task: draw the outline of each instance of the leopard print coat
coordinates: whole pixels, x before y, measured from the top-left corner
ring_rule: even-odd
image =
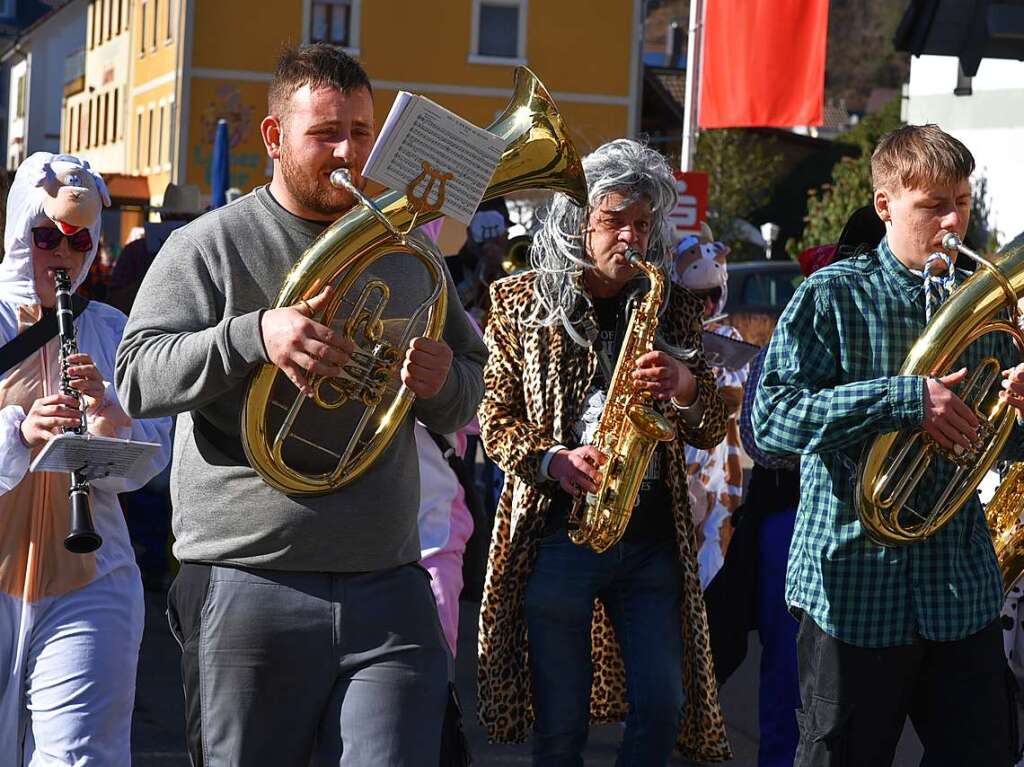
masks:
[[[485,394],[479,413],[482,435],[487,451],[507,474],[493,530],[485,588],[480,612],[478,679],[479,717],[493,742],[522,742],[528,738],[533,721],[524,606],[525,589],[544,526],[544,519],[556,485],[538,480],[541,460],[548,449],[570,439],[572,425],[578,420],[597,366],[597,354],[574,343],[561,327],[535,328],[523,322],[534,307],[533,271],[494,282],[491,288],[492,308],[485,336],[490,355],[484,372]],[[678,438],[667,446],[667,462],[683,587],[681,606],[685,660],[681,671],[688,702],[677,745],[686,758],[701,761],[723,761],[731,758],[711,660],[706,616],[698,574],[695,536],[688,498],[683,443],[710,449],[725,433],[726,411],[712,375],[702,356],[693,368],[703,408],[701,423],[689,427],[670,405],[661,411],[676,425]],[[598,600],[592,628],[593,681],[590,719],[597,724],[623,720],[627,711],[623,665],[610,621]],[[701,344],[701,306],[692,295],[676,288],[660,323],[666,340],[686,349]]]

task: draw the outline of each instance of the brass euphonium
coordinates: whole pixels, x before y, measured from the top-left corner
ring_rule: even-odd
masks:
[[[357,479],[381,456],[403,422],[415,396],[397,381],[408,340],[415,335],[438,339],[443,329],[447,300],[444,263],[437,250],[401,232],[414,220],[421,225],[439,217],[438,211],[415,214],[404,195],[390,191],[371,201],[357,194],[360,204],[334,222],[305,252],[286,277],[274,307],[288,307],[319,294],[328,283],[336,288],[327,306],[316,319],[351,339],[356,348],[341,377],[312,379],[313,398],[304,398],[274,365],[262,365],[250,380],[242,410],[242,441],[249,462],[268,484],[289,495],[316,495],[331,492]],[[582,165],[552,98],[534,73],[523,67],[516,68],[512,101],[488,130],[506,140],[506,148],[484,196],[484,200],[529,188],[545,188],[567,194],[581,204],[586,202],[586,184]],[[418,296],[392,294],[386,279],[387,271],[407,278],[416,269],[422,273],[423,289]],[[343,187],[347,181],[334,173],[331,182]]]
[[[569,536],[574,543],[588,546],[601,554],[620,540],[630,520],[640,487],[657,443],[675,439],[675,429],[667,418],[654,409],[650,392],[635,385],[633,375],[637,358],[653,349],[660,307],[664,299],[665,278],[659,269],[646,262],[636,250],[628,250],[627,260],[646,274],[650,283],[649,289],[633,310],[608,388],[605,404],[592,443],[607,459],[599,469],[602,478],[595,493],[578,497],[569,516]]]
[[[911,543],[930,536],[945,526],[970,498],[999,457],[1014,425],[1015,411],[999,398],[1002,365],[998,359],[989,356],[980,362],[962,387],[961,400],[976,413],[980,424],[976,441],[968,450],[944,450],[923,431],[886,433],[876,437],[865,451],[858,466],[857,509],[864,531],[879,544],[892,546]],[[989,260],[966,248],[954,233],[943,238],[943,249],[960,251],[978,264],[977,270],[942,304],[908,354],[898,375],[944,377],[970,345],[990,333],[1008,333],[1019,352],[1024,353],[1024,335],[1020,330],[1016,297],[1024,294],[1024,247],[1006,251]],[[953,474],[930,509],[908,509],[905,504],[936,457],[954,464]]]

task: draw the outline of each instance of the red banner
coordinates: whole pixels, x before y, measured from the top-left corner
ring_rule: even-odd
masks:
[[[828,0],[706,0],[698,123],[701,128],[752,127],[766,126],[781,127],[822,125],[823,119],[824,78],[828,21]]]
[[[677,195],[677,205],[669,215],[669,224],[676,233],[695,233],[700,231],[700,222],[706,220],[709,179],[707,172],[691,172],[675,171]]]

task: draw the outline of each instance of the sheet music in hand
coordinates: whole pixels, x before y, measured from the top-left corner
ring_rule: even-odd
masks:
[[[440,191],[444,198],[440,207],[442,213],[468,226],[493,175],[505,147],[505,140],[472,124],[424,97],[400,90],[363,170],[363,175],[399,192],[405,192],[409,184],[416,181],[415,194],[424,195],[428,204],[433,203]]]
[[[56,436],[49,440],[29,467],[31,471],[47,471],[63,473],[81,471],[89,481],[110,476],[126,478],[144,482],[148,463],[161,448],[160,444],[84,434],[65,433]]]

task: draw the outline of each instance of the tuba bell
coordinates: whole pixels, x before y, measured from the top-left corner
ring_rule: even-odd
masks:
[[[390,191],[368,201],[336,170],[330,180],[354,193],[360,203],[333,223],[302,255],[286,277],[274,308],[290,306],[315,296],[328,284],[335,286],[329,303],[315,319],[351,339],[356,348],[341,377],[311,377],[312,398],[304,397],[274,365],[264,364],[251,377],[242,406],[241,429],[242,444],[250,464],[267,483],[289,496],[317,495],[331,492],[357,479],[381,456],[404,421],[415,396],[397,380],[408,340],[416,335],[439,339],[443,329],[447,305],[446,272],[438,250],[399,230],[436,219],[440,212],[414,213],[403,194]],[[586,184],[582,165],[552,98],[538,78],[524,66],[516,68],[512,101],[488,129],[507,143],[483,200],[526,189],[541,188],[565,193],[581,204],[586,204]],[[424,287],[417,296],[393,295],[385,277],[389,268],[392,274],[416,273]]]
[[[885,433],[876,437],[866,448],[858,466],[857,511],[864,530],[876,543],[889,546],[902,545],[926,538],[943,528],[973,495],[987,472],[995,465],[1014,425],[1015,411],[998,397],[1002,366],[995,357],[983,359],[963,385],[961,400],[975,412],[980,424],[976,441],[970,448],[958,451],[944,450],[923,431]],[[1017,307],[1018,295],[1024,295],[1024,246],[1008,250],[990,261],[967,248],[954,233],[943,237],[943,248],[961,252],[977,263],[979,268],[942,304],[910,351],[898,375],[941,377],[947,373],[969,346],[990,333],[1008,333],[1019,352],[1024,354],[1024,341]],[[930,510],[912,510],[905,504],[935,458],[953,463],[954,472]]]

